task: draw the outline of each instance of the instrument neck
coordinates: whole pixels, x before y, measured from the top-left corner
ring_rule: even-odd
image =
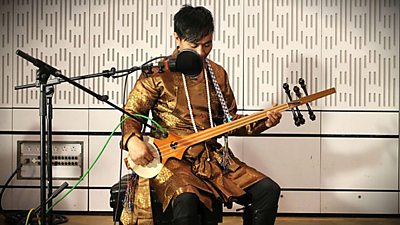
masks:
[[[282,104],[271,108],[248,116],[243,117],[239,119],[231,121],[232,122],[222,124],[205,130],[185,136],[185,139],[190,139],[192,144],[196,144],[207,140],[242,127],[249,124],[266,118],[266,112],[268,111],[272,111],[281,112],[286,110],[290,108],[289,107],[287,103],[286,104]]]

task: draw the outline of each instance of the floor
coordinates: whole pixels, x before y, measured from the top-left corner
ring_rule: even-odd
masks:
[[[281,217],[283,216],[277,218],[275,225],[400,225],[400,217],[382,218],[384,217],[374,218],[333,217]],[[113,225],[111,216],[105,216],[83,215],[67,215],[69,222],[64,224],[71,225]],[[241,217],[235,216],[225,216],[224,221],[221,225],[242,225]],[[0,225],[6,225],[2,216],[0,219]]]

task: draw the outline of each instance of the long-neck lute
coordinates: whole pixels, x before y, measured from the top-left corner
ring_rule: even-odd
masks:
[[[251,115],[246,116],[236,120],[203,130],[199,132],[184,136],[180,136],[176,135],[171,132],[168,133],[168,137],[163,139],[155,139],[149,138],[147,142],[151,150],[157,152],[158,156],[151,162],[148,165],[144,166],[135,165],[132,160],[128,159],[129,167],[141,177],[150,178],[154,177],[161,171],[162,167],[167,161],[169,158],[173,157],[178,159],[182,159],[185,150],[194,145],[203,142],[212,138],[242,127],[249,124],[266,118],[266,111],[272,111],[281,112],[307,103],[332,94],[336,92],[335,88],[330,88],[289,102],[284,104],[281,104]]]

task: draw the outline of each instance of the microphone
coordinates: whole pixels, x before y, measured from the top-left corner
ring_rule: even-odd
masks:
[[[203,61],[199,54],[193,50],[189,49],[185,49],[181,51],[175,56],[176,57],[172,56],[168,57],[166,60],[159,62],[157,67],[160,68],[160,72],[167,71],[176,72],[180,72],[189,77],[195,77],[199,74],[200,74],[203,69]]]
[[[16,52],[17,55],[21,57],[30,62],[40,69],[44,69],[45,71],[46,72],[50,74],[55,75],[59,72],[59,70],[53,67],[45,62],[44,62],[39,59],[37,59],[22,51],[18,49]]]

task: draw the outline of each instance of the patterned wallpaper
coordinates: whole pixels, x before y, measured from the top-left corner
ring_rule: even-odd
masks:
[[[183,4],[204,5],[214,14],[216,27],[213,51],[209,57],[224,66],[230,75],[230,80],[241,109],[261,109],[271,102],[283,102],[287,99],[281,87],[284,82],[295,85],[299,77],[305,78],[310,93],[335,86],[338,93],[313,104],[322,109],[355,110],[399,110],[399,0],[355,0],[351,1],[329,0],[274,0],[270,1],[252,0],[232,0],[228,1],[128,0],[111,1],[101,0],[76,0],[72,1],[50,0],[37,1],[21,0],[17,1],[1,0],[0,5],[1,72],[0,77],[0,107],[38,107],[38,91],[34,88],[15,91],[14,86],[36,82],[36,68],[14,54],[16,50],[20,49],[62,70],[63,74],[72,77],[101,71],[112,67],[124,69],[139,65],[150,58],[171,53],[176,46],[171,35],[173,31],[173,16]],[[56,107],[86,108],[91,107],[105,107],[102,103],[68,84],[57,85],[54,101]],[[108,94],[112,102],[122,105],[124,79],[97,78],[79,81],[84,85],[101,94]],[[138,73],[129,76],[128,91],[132,88]]]

